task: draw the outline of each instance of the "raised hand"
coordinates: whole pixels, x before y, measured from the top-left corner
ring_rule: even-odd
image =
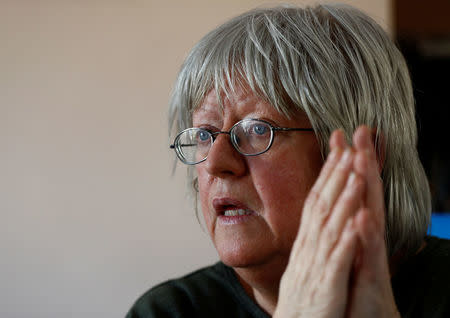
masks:
[[[304,205],[300,228],[290,256],[290,260],[281,282],[278,302],[274,317],[344,317],[349,301],[349,281],[356,253],[357,237],[353,219],[361,205],[364,195],[364,180],[354,172],[354,151],[346,145],[341,131],[337,131],[332,134],[330,141],[331,151]]]
[[[354,171],[365,180],[366,188],[363,205],[355,217],[354,227],[358,234],[359,247],[352,274],[352,282],[348,307],[348,317],[399,317],[392,292],[386,247],[384,238],[385,228],[385,211],[382,181],[380,177],[380,164],[383,160],[382,155],[377,157],[370,130],[364,126],[358,128],[353,137],[353,143],[355,151]]]
[[[382,184],[379,173],[381,169],[383,158],[377,159],[370,130],[363,125],[357,129],[353,137],[353,147],[346,144],[342,131],[334,131],[330,139],[330,153],[304,205],[300,228],[292,250],[289,263],[281,281],[278,302],[274,317],[399,317],[395,304],[390,283],[389,267],[384,238],[384,204]]]

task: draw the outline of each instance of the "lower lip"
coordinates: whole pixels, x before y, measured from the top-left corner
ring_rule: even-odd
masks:
[[[243,223],[248,221],[257,215],[254,213],[251,214],[241,215],[231,216],[219,215],[218,217],[218,221],[223,224],[230,225]]]

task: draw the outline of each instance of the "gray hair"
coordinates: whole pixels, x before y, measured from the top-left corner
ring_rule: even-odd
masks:
[[[192,126],[192,113],[201,103],[211,88],[215,90],[219,103],[239,86],[248,85],[252,91],[268,102],[280,112],[288,117],[300,110],[306,113],[319,141],[324,158],[328,152],[328,141],[332,131],[339,128],[343,129],[349,141],[356,127],[363,124],[377,128],[376,143],[382,139],[385,149],[385,160],[382,173],[386,210],[386,240],[390,255],[402,248],[407,254],[417,250],[427,232],[430,219],[431,203],[428,183],[416,149],[417,137],[413,94],[410,77],[403,56],[379,25],[361,11],[345,5],[319,5],[315,7],[300,8],[288,6],[265,9],[256,9],[243,14],[220,26],[206,35],[192,50],[184,62],[175,85],[170,105],[169,124],[172,134]],[[188,175],[189,183],[196,181],[192,171]]]

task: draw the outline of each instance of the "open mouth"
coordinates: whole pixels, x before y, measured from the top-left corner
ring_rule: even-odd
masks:
[[[228,209],[223,211],[222,215],[227,216],[239,216],[250,215],[254,214],[254,212],[249,210],[239,209]]]
[[[213,199],[213,206],[218,216],[232,217],[252,215],[256,213],[247,207],[242,203],[236,200],[228,198],[222,198],[218,199]]]

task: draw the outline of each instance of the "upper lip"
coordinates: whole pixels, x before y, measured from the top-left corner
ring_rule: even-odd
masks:
[[[237,210],[235,209],[251,210],[251,209],[240,201],[232,198],[228,198],[224,197],[225,198],[217,198],[213,199],[212,203],[213,207],[218,215],[224,214],[223,213],[227,210]]]

